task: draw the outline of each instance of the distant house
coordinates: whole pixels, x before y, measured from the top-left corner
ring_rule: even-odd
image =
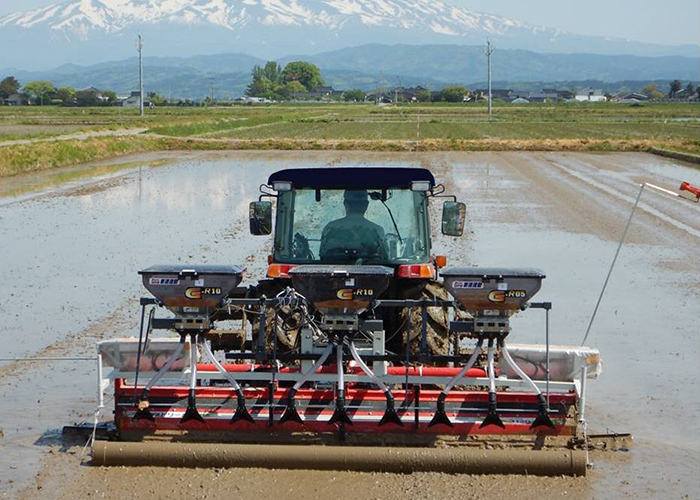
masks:
[[[648,101],[650,99],[645,94],[624,92],[617,95],[613,100],[620,103],[636,103]]]
[[[529,104],[531,101],[522,97],[518,97],[512,101],[510,101],[514,104]]]
[[[697,98],[697,92],[693,91],[689,91],[688,89],[682,89],[674,93],[673,98],[673,99],[692,100],[696,100]]]
[[[124,107],[139,107],[141,99],[141,93],[138,91],[132,91],[130,96],[120,101],[120,105]],[[143,104],[146,105],[146,103]]]
[[[509,89],[492,89],[491,94],[493,99],[500,99],[506,101],[510,101],[515,98],[520,97],[519,95],[512,96],[513,90]],[[481,100],[479,99],[488,100],[488,89],[477,89],[472,92],[475,96],[475,100]]]
[[[16,93],[9,96],[8,98],[4,99],[4,105],[11,106],[19,106],[28,105],[29,101],[26,96]]]
[[[577,92],[574,98],[577,102],[600,102],[608,100],[601,89],[594,89],[589,87],[578,91]]]
[[[546,94],[556,94],[560,100],[566,100],[574,98],[575,94],[569,90],[545,88],[541,91]]]

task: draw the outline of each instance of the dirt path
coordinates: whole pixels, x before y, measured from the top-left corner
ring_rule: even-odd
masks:
[[[267,251],[264,239],[242,238],[248,201],[256,197],[257,187],[274,168],[293,166],[400,164],[431,167],[449,189],[468,205],[469,233],[464,240],[437,238],[434,252],[449,255],[450,263],[543,268],[548,276],[538,298],[554,301],[552,332],[555,343],[579,344],[637,190],[635,183],[649,181],[673,189],[683,180],[700,185],[700,171],[654,156],[642,154],[522,153],[442,153],[420,154],[231,152],[212,154],[188,154],[187,159],[96,189],[49,195],[0,207],[0,237],[8,235],[3,270],[12,295],[0,305],[5,322],[0,331],[15,356],[47,352],[88,353],[95,339],[132,334],[136,328],[136,307],[129,305],[141,292],[136,270],[156,262],[248,262],[250,273],[260,275]],[[631,452],[594,458],[595,466],[587,478],[480,477],[437,474],[400,475],[285,471],[127,468],[91,468],[81,461],[78,447],[63,448],[54,429],[89,416],[93,406],[94,376],[90,366],[13,368],[0,371],[0,405],[6,437],[0,441],[0,496],[8,498],[164,498],[176,495],[199,498],[252,497],[263,500],[289,496],[331,496],[341,499],[476,498],[497,494],[515,498],[700,498],[700,421],[700,373],[697,319],[700,315],[698,248],[700,241],[700,206],[649,192],[644,196],[589,342],[602,351],[605,373],[589,385],[588,416],[590,431],[633,432],[637,443]],[[513,322],[518,342],[541,342],[543,318],[536,312],[525,312]]]
[[[27,139],[4,141],[0,141],[0,147],[34,144],[44,142],[60,141],[83,140],[102,137],[121,137],[137,135],[144,133],[149,129],[146,128],[135,128],[137,129],[115,130],[100,131],[90,132],[86,132],[33,139]]]

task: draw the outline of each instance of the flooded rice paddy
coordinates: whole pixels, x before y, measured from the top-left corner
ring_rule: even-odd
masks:
[[[421,154],[232,152],[228,153],[173,153],[129,158],[119,162],[24,178],[0,179],[0,233],[4,297],[0,302],[0,358],[92,356],[98,339],[134,335],[138,326],[138,297],[144,294],[137,271],[156,263],[242,264],[248,268],[249,283],[264,274],[270,240],[247,235],[247,208],[270,173],[281,168],[338,165],[403,165],[428,167],[468,208],[468,232],[458,240],[435,235],[434,253],[448,255],[451,264],[542,268],[548,276],[536,299],[553,301],[551,333],[554,344],[580,345],[640,183],[651,182],[673,190],[683,181],[700,184],[700,169],[646,154],[520,153],[449,153]],[[32,498],[40,487],[45,498],[68,498],[88,489],[105,498],[137,497],[142,487],[123,484],[127,473],[146,477],[151,496],[204,491],[212,498],[224,497],[234,482],[243,496],[277,497],[281,490],[307,496],[332,491],[337,498],[404,498],[407,494],[446,499],[468,491],[508,493],[517,498],[564,496],[578,498],[700,498],[700,266],[700,206],[648,190],[643,197],[587,344],[600,349],[604,364],[603,376],[589,384],[588,405],[589,432],[633,432],[636,442],[630,451],[594,457],[594,468],[586,479],[482,478],[429,474],[402,476],[343,473],[257,471],[236,475],[235,471],[107,470],[81,466],[78,447],[61,451],[60,427],[91,418],[97,400],[94,362],[0,362],[0,497]],[[527,311],[514,319],[512,342],[544,342],[544,317],[541,311]]]

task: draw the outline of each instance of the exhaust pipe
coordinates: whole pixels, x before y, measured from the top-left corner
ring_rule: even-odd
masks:
[[[527,450],[490,450],[471,448],[410,448],[267,445],[210,444],[206,443],[124,442],[96,441],[93,447],[91,464],[99,466],[139,466],[253,468],[305,470],[325,470],[398,473],[435,472],[458,474],[509,474],[547,476],[586,476],[585,452],[578,450],[537,451]]]

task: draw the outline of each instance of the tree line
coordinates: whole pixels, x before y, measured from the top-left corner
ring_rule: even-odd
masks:
[[[25,105],[29,104],[42,106],[47,105],[80,106],[90,107],[101,106],[112,106],[117,104],[118,100],[117,94],[111,90],[103,90],[92,88],[77,90],[72,87],[55,87],[51,81],[35,81],[29,82],[22,86],[14,76],[9,76],[0,81],[0,104],[14,96],[19,96],[19,103]],[[168,105],[168,100],[154,92],[148,92],[145,100],[157,106]]]
[[[658,84],[654,83],[647,85],[642,89],[642,93],[646,95],[650,99],[654,100],[668,98],[672,99],[677,98],[682,90],[686,98],[697,93],[700,91],[700,86],[694,86],[692,82],[689,82],[684,88],[682,80],[677,79],[670,82],[668,93],[665,93],[660,90]]]
[[[47,105],[103,106],[114,105],[117,101],[117,96],[115,92],[110,90],[102,90],[91,88],[83,90],[77,90],[71,87],[55,87],[51,81],[35,81],[29,82],[22,86],[14,76],[9,76],[0,81],[0,99],[6,100],[15,95],[19,96],[20,102],[24,104]]]

